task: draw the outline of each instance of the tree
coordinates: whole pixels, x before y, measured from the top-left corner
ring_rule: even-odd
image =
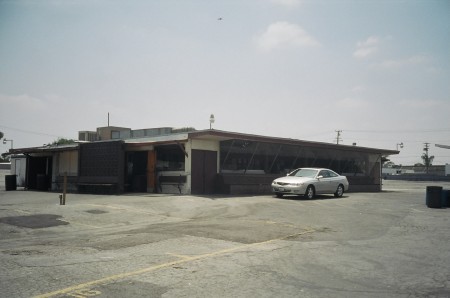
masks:
[[[9,162],[9,156],[6,156],[0,155],[0,162]],[[0,131],[0,140],[4,137],[4,133]]]
[[[434,159],[434,156],[430,156],[428,155],[429,147],[429,143],[425,143],[424,151],[425,152],[421,157],[426,168],[426,173],[428,173],[430,165],[431,167]]]
[[[433,159],[434,161],[434,156],[430,156],[426,153],[424,153],[421,158],[422,158],[424,166],[426,166],[427,167],[427,171],[428,173],[428,169],[431,165],[432,167]]]
[[[51,143],[51,145],[63,145],[72,144],[76,143],[76,141],[72,139],[58,138],[58,139]]]
[[[384,163],[383,166],[385,168],[395,168],[395,166],[396,166],[394,162],[390,161],[388,161]]]
[[[392,161],[385,156],[382,156],[381,158],[381,162],[383,166],[383,167],[387,167],[388,164],[393,163]]]

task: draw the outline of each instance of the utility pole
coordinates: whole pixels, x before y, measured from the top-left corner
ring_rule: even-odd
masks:
[[[335,132],[337,133],[336,142],[336,144],[339,144],[340,141],[342,141],[341,136],[340,138],[342,131],[343,130],[336,130]]]

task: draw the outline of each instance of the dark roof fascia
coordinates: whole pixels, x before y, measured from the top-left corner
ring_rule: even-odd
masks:
[[[23,154],[44,153],[51,152],[69,151],[74,150],[78,150],[79,145],[78,143],[76,144],[67,145],[55,146],[31,147],[25,148],[19,148],[11,149],[4,155]]]
[[[127,148],[136,148],[146,146],[153,146],[160,145],[158,146],[167,145],[174,145],[187,142],[189,140],[185,139],[183,140],[176,140],[156,141],[148,141],[129,143],[125,143]]]
[[[195,139],[196,138],[205,138],[209,137],[219,138],[223,140],[227,140],[236,139],[252,141],[266,142],[282,144],[297,145],[308,147],[314,147],[319,148],[352,151],[371,153],[377,154],[388,155],[399,154],[399,151],[395,150],[382,149],[374,148],[335,144],[320,142],[308,141],[288,138],[272,137],[249,134],[240,133],[232,132],[210,129],[211,130],[206,130],[191,132],[189,134],[189,138]]]
[[[184,133],[179,133],[149,137],[137,138],[133,138],[125,140],[126,147],[130,149],[135,148],[149,146],[157,146],[170,145],[184,143],[188,142],[189,138],[187,133],[183,132]]]

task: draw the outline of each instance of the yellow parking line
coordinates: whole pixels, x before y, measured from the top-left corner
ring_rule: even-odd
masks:
[[[87,227],[92,228],[99,229],[103,227],[91,225],[83,223],[73,221],[63,220],[59,220],[65,222],[66,222],[73,225],[78,225]]]
[[[114,275],[84,283],[48,293],[35,296],[35,298],[46,298],[69,293],[87,288],[98,285],[129,277],[143,274],[165,268],[180,264],[203,259],[211,258],[217,256],[222,255],[241,250],[251,247],[270,243],[287,239],[306,234],[315,232],[315,230],[311,229],[299,233],[293,234],[279,238],[268,240],[266,241],[243,245],[231,248],[221,250],[196,256],[186,256],[179,260],[160,264],[158,265],[152,266],[134,271],[122,273]]]
[[[191,257],[191,256],[186,255],[182,255],[171,253],[166,253],[169,255],[182,259],[187,259]]]

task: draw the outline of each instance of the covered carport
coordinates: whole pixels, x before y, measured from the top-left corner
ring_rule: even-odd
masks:
[[[27,189],[31,189],[44,191],[53,190],[62,190],[63,178],[65,175],[69,182],[69,189],[73,189],[73,184],[78,174],[78,148],[79,144],[70,144],[68,145],[50,145],[37,147],[10,149],[8,154],[13,156],[19,154],[23,154],[25,163],[25,181],[23,186]]]

